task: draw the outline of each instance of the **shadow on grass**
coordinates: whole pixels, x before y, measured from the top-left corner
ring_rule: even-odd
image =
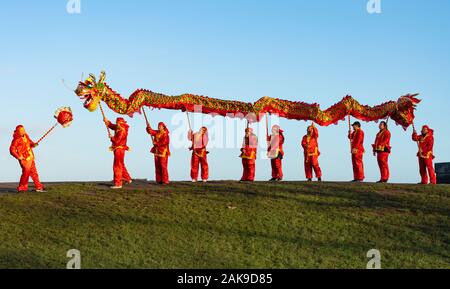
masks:
[[[45,260],[42,255],[37,254],[25,249],[14,249],[16,250],[8,249],[2,249],[0,252],[0,268],[9,269],[24,269],[51,268],[55,260]],[[61,262],[62,269],[65,264]],[[66,259],[62,258],[62,261]]]
[[[320,198],[322,201],[310,201],[317,205],[326,206],[334,208],[364,208],[374,210],[397,210],[420,211],[427,214],[433,214],[450,215],[450,207],[445,205],[444,198],[449,204],[450,198],[441,197],[436,195],[436,202],[431,205],[430,200],[425,193],[417,193],[417,190],[423,189],[419,186],[410,188],[406,189],[395,185],[390,186],[370,184],[336,184],[330,183],[316,184],[294,183],[268,184],[262,186],[256,183],[253,185],[243,185],[239,184],[227,187],[219,186],[214,187],[214,194],[225,195],[235,194],[252,197],[259,197],[270,198],[276,200],[282,200],[300,202],[309,202],[301,196],[312,196]],[[338,202],[328,202],[327,198],[333,198],[342,201]],[[207,197],[212,195],[204,193]]]
[[[364,254],[375,245],[391,252],[402,252],[402,254],[419,255],[425,252],[429,255],[435,256],[444,263],[450,261],[449,256],[441,252],[431,244],[418,243],[412,239],[410,242],[400,242],[396,241],[389,244],[375,244],[369,240],[354,240],[340,241],[336,240],[336,236],[330,235],[322,235],[323,241],[311,238],[306,235],[291,236],[260,231],[236,228],[237,227],[225,228],[215,224],[207,224],[200,222],[187,222],[187,220],[175,221],[150,219],[143,217],[138,217],[126,214],[119,214],[113,219],[97,219],[96,223],[110,226],[114,223],[119,226],[121,223],[132,224],[137,224],[147,226],[154,226],[164,228],[170,228],[171,231],[178,232],[181,238],[183,234],[189,234],[190,241],[201,239],[207,232],[220,240],[258,240],[259,243],[273,244],[274,242],[279,244],[288,243],[303,248],[307,248],[313,250],[320,250],[348,256],[361,256],[361,260],[364,260]],[[380,232],[386,231],[387,228],[385,224],[376,224],[355,219],[348,217],[348,220],[353,223],[358,222],[369,228],[373,228]],[[391,232],[395,232],[395,228],[391,224],[390,228]],[[412,230],[417,230],[418,227],[412,226]],[[290,267],[284,263],[283,268]],[[316,257],[320,259],[321,255]],[[343,256],[334,256],[340,258]],[[87,218],[86,222],[90,222]],[[239,243],[234,244],[240,246]],[[253,252],[246,252],[250,254]]]

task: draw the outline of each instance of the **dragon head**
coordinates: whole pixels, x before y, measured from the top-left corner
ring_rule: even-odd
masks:
[[[401,97],[400,98],[397,103],[397,108],[395,114],[391,117],[406,130],[409,126],[413,124],[415,117],[414,113],[417,105],[422,101],[417,98],[418,94],[409,94]]]
[[[97,109],[105,91],[105,84],[104,82],[106,75],[104,71],[102,71],[98,82],[93,74],[89,74],[89,76],[84,82],[80,81],[75,91],[76,95],[80,97],[80,99],[84,100],[84,107],[92,112]]]

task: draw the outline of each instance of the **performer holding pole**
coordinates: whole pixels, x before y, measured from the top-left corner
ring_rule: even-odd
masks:
[[[207,157],[208,152],[206,148],[208,144],[209,140],[208,135],[208,130],[206,127],[202,127],[199,131],[195,133],[189,128],[188,135],[188,139],[193,143],[189,150],[192,150],[191,165],[191,178],[193,183],[197,182],[199,173],[199,165],[201,169],[201,175],[202,181],[206,183],[209,178],[209,167]]]
[[[158,130],[153,130],[150,125],[144,111],[145,119],[146,117],[147,126],[146,130],[148,134],[152,137],[153,144],[153,148],[151,149],[151,153],[154,154],[155,172],[155,177],[156,183],[161,185],[165,185],[169,184],[168,161],[170,155],[170,151],[169,146],[170,142],[169,131],[165,123],[161,122],[158,125]]]
[[[361,182],[365,180],[364,170],[363,157],[365,152],[364,145],[364,132],[362,131],[360,122],[357,121],[352,124],[353,132],[350,128],[349,132],[348,137],[351,143],[352,160],[354,179],[352,182]]]
[[[421,184],[428,185],[430,179],[431,184],[435,185],[437,182],[436,176],[433,164],[433,160],[435,157],[433,153],[434,143],[434,132],[428,125],[424,125],[421,131],[421,135],[418,135],[416,130],[413,125],[413,131],[412,140],[416,142],[418,145],[419,150],[417,155],[418,157],[421,179]]]
[[[37,147],[41,141],[47,137],[59,124],[65,128],[70,126],[73,120],[73,115],[71,109],[68,107],[64,107],[56,110],[54,117],[57,121],[37,142],[33,142],[27,133],[23,125],[18,125],[14,131],[13,138],[10,148],[10,154],[17,159],[22,170],[22,173],[19,185],[17,189],[20,194],[28,191],[28,185],[30,176],[35,185],[36,192],[45,192],[45,188],[40,181],[35,162],[35,157],[33,149]]]
[[[243,145],[242,145],[240,158],[242,158],[243,171],[243,175],[241,179],[242,182],[253,182],[255,178],[256,161],[257,155],[258,138],[253,132],[253,128],[247,127],[245,131],[245,136],[243,141]],[[248,127],[248,122],[247,125]]]
[[[377,161],[379,166],[381,177],[379,183],[387,183],[390,177],[390,173],[388,160],[391,152],[391,148],[390,144],[391,134],[388,128],[387,121],[382,121],[379,126],[379,131],[376,136],[375,142],[372,146],[373,148],[373,152],[374,156],[377,156]]]
[[[313,175],[313,170],[320,183],[322,180],[322,172],[318,160],[320,153],[318,145],[318,139],[319,135],[317,127],[316,128],[313,122],[307,129],[307,134],[303,137],[302,142],[302,146],[304,150],[304,164],[305,174],[308,181],[312,181]]]
[[[284,157],[284,153],[283,146],[285,140],[283,132],[279,125],[274,125],[272,128],[272,134],[267,137],[268,147],[268,156],[270,160],[271,158],[272,177],[269,181],[279,182],[283,180],[283,176],[282,161]]]
[[[36,192],[45,192],[45,189],[39,178],[35,163],[35,158],[34,154],[33,149],[37,147],[38,143],[33,142],[30,138],[25,129],[22,125],[18,125],[15,130],[13,135],[13,139],[10,148],[10,154],[19,161],[20,166],[22,170],[22,174],[20,179],[20,183],[17,189],[19,193],[24,193],[28,191],[28,186],[29,178],[31,177],[35,185]]]
[[[124,118],[120,117],[116,119],[116,124],[114,124],[108,120],[109,119],[104,118],[105,125],[110,129],[114,131],[114,136],[111,136],[110,139],[112,143],[110,149],[114,154],[113,173],[114,171],[114,184],[110,189],[122,189],[124,180],[127,184],[132,184],[132,179],[127,170],[124,160],[126,151],[129,151],[129,147],[127,146],[127,142],[129,126]]]

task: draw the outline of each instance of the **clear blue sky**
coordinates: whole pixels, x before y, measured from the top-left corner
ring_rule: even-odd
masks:
[[[449,111],[450,105],[450,1],[382,0],[382,13],[377,15],[367,14],[366,0],[290,1],[235,0],[125,1],[81,0],[82,13],[74,16],[66,12],[66,0],[23,1],[2,1],[0,5],[0,79],[2,111],[0,119],[0,181],[17,181],[20,174],[18,163],[7,153],[13,129],[18,123],[26,125],[32,138],[36,139],[53,123],[52,114],[57,107],[67,105],[73,108],[76,119],[71,128],[58,130],[36,150],[38,167],[43,181],[74,180],[111,180],[112,155],[108,150],[109,145],[99,113],[88,113],[75,95],[61,85],[62,77],[71,86],[75,86],[82,73],[107,71],[107,82],[126,97],[140,87],[169,94],[189,92],[221,98],[242,100],[252,102],[265,95],[287,99],[319,103],[325,109],[349,93],[363,103],[372,105],[395,99],[404,94],[419,92],[423,101],[417,112],[417,125],[428,124],[436,130],[436,162],[450,161]],[[337,126],[320,129],[321,162],[326,180],[351,180],[352,174],[345,122]],[[418,182],[416,146],[410,139],[411,131],[404,132],[400,127],[391,127],[393,151],[391,159],[392,182]],[[154,179],[154,168],[149,139],[145,134],[143,118],[137,117],[129,121],[132,126],[128,143],[134,150],[127,155],[126,161],[133,177]],[[306,127],[304,122],[281,120],[287,138],[285,166],[286,180],[304,179],[300,141]],[[210,159],[212,179],[240,179],[241,169],[238,149],[211,149]],[[185,148],[174,149],[170,164],[170,173],[173,180],[189,180],[189,153]],[[365,154],[367,181],[377,181],[379,176],[375,158],[370,154]],[[175,111],[157,111],[150,114],[153,123],[165,120],[172,129],[176,126],[170,123]],[[263,180],[270,178],[270,165],[266,159],[257,162],[257,178]],[[364,124],[367,150],[375,137],[377,124]],[[116,117],[109,110],[107,116]]]

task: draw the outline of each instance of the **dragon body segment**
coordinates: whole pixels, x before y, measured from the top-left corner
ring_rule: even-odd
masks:
[[[350,96],[346,96],[338,103],[325,110],[321,110],[318,104],[310,104],[302,102],[296,102],[268,97],[264,97],[254,103],[238,101],[224,100],[191,94],[184,94],[177,96],[171,96],[142,89],[136,90],[127,100],[110,88],[105,82],[105,73],[102,72],[98,81],[92,73],[85,81],[80,82],[75,92],[79,97],[85,101],[84,107],[90,111],[96,111],[101,101],[105,102],[110,109],[119,114],[127,115],[131,117],[145,107],[207,113],[231,117],[247,118],[251,122],[258,121],[267,113],[276,114],[283,118],[299,120],[312,121],[322,126],[334,124],[350,115],[364,121],[376,121],[383,119],[390,118],[405,129],[414,122],[414,111],[420,100],[415,97],[419,94],[410,94],[402,96],[396,101],[391,101],[373,107],[361,104]]]

